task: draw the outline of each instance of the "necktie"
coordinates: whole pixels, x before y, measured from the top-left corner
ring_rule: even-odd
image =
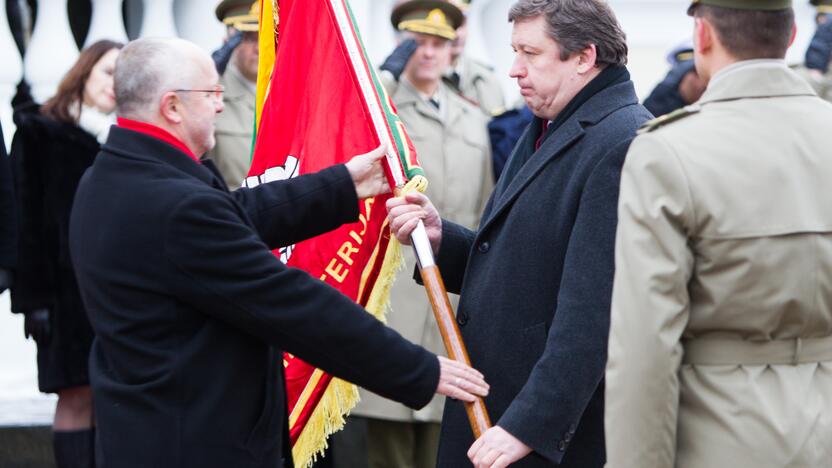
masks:
[[[449,80],[453,86],[456,90],[460,90],[461,77],[460,74],[455,71],[453,71],[449,77]]]
[[[547,131],[549,126],[552,122],[548,120],[544,120],[542,126],[542,130],[540,135],[535,144],[535,150],[539,150],[546,136]]]

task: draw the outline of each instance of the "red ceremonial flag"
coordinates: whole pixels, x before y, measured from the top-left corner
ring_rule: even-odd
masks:
[[[261,0],[260,50],[261,62],[258,90],[257,132],[251,169],[245,184],[249,186],[318,171],[329,166],[346,162],[351,156],[369,152],[383,142],[388,146],[387,174],[392,187],[425,183],[413,147],[387,95],[380,84],[368,59],[353,17],[346,0],[278,0]],[[302,269],[337,289],[381,319],[387,303],[390,284],[398,267],[398,253],[395,242],[391,242],[386,220],[386,195],[361,201],[359,221],[318,237],[274,251],[289,266]],[[289,411],[289,423],[295,461],[298,466],[307,466],[326,446],[326,437],[343,426],[344,416],[359,400],[355,386],[337,379],[288,354],[284,358]]]

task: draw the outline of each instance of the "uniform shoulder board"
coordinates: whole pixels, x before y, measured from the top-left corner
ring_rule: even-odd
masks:
[[[452,94],[460,98],[467,103],[473,106],[479,108],[481,104],[476,100],[470,97],[465,95],[459,90],[453,86],[449,85],[448,87]]]
[[[682,119],[688,116],[698,113],[701,108],[697,105],[689,105],[644,123],[639,129],[637,133],[639,134],[648,133],[658,129],[671,123]]]
[[[478,66],[488,72],[494,72],[495,68],[487,63],[479,60],[477,59],[471,59],[470,63],[476,66]]]

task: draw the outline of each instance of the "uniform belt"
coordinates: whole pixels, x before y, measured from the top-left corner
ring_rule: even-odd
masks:
[[[716,338],[703,338],[683,340],[684,351],[683,364],[704,365],[794,365],[832,361],[832,336],[817,338],[800,338],[764,341],[751,341],[738,339]]]

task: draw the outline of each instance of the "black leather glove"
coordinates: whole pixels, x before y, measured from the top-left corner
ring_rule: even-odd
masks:
[[[44,345],[48,343],[51,337],[51,331],[50,310],[45,308],[41,308],[30,311],[24,313],[24,334],[26,338],[32,337],[39,344]]]
[[[406,66],[410,59],[417,49],[418,45],[415,39],[407,39],[397,46],[395,50],[390,54],[380,67],[380,69],[390,72],[392,74],[396,81],[398,81]]]
[[[0,268],[0,294],[1,294],[12,285],[12,279],[11,274],[8,270]]]
[[[233,51],[239,46],[242,41],[243,36],[241,31],[235,31],[229,38],[223,46],[212,53],[211,56],[215,64],[216,69],[219,75],[223,75],[232,55]]]

